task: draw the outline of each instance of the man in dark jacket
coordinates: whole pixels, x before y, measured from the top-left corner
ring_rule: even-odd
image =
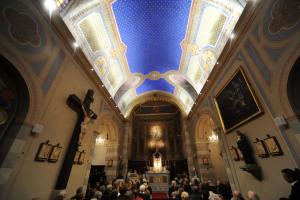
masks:
[[[279,200],[299,200],[300,198],[300,174],[298,169],[293,170],[291,169],[284,169],[280,172],[282,172],[283,177],[287,182],[291,184],[291,192],[288,198],[282,198]]]

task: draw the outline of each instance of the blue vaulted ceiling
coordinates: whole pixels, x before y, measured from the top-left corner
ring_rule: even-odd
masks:
[[[246,4],[247,0],[113,0],[90,0],[88,1],[71,1],[66,10],[62,9],[60,13],[77,42],[92,66],[92,70],[101,80],[101,85],[106,88],[110,96],[125,117],[129,116],[131,109],[140,101],[154,94],[163,95],[177,103],[185,114],[189,113],[197,98],[206,82],[234,28]]]
[[[185,36],[191,4],[191,0],[153,0],[149,1],[139,0],[118,0],[113,5],[113,11],[119,31],[122,40],[127,47],[126,56],[131,73],[141,73],[145,75],[153,71],[157,71],[162,74],[171,70],[178,70],[182,52],[180,45]],[[145,80],[137,90],[138,94],[156,89],[172,93],[174,89],[166,80]]]
[[[162,79],[154,80],[146,79],[143,84],[139,86],[136,90],[138,95],[146,91],[159,90],[171,93],[175,92],[174,91],[174,86],[169,83],[164,79],[160,78]]]

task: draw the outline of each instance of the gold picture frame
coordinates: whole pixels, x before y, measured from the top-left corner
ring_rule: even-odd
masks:
[[[266,145],[268,151],[271,156],[276,156],[283,155],[283,152],[275,136],[271,136],[267,134],[267,138],[264,139],[264,141]]]
[[[269,154],[266,146],[264,141],[263,140],[259,140],[257,137],[256,140],[254,143],[255,150],[258,156],[262,158],[266,158],[269,157]]]
[[[221,121],[222,127],[225,133],[226,133],[240,126],[248,121],[253,118],[263,113],[262,109],[256,97],[249,81],[248,80],[246,75],[240,66],[217,94],[214,99],[218,114]]]
[[[52,145],[50,144],[49,143],[49,139],[48,141],[41,143],[38,149],[35,159],[35,161],[39,161],[43,162],[47,160],[48,160],[50,153],[52,149]]]
[[[51,151],[50,154],[48,161],[49,162],[53,162],[53,163],[58,161],[59,158],[62,150],[62,147],[58,144],[55,146],[53,146]]]

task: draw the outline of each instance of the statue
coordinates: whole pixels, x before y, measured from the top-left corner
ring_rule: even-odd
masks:
[[[245,163],[246,163],[245,166],[241,167],[240,168],[245,171],[251,173],[256,179],[261,181],[262,179],[262,172],[261,168],[257,165],[255,158],[254,158],[252,149],[249,142],[244,134],[239,131],[237,131],[237,144],[238,148],[241,152],[243,156]]]
[[[81,127],[80,136],[79,134],[78,142],[77,142],[79,146],[80,146],[85,135],[87,130],[88,125],[90,122],[92,118],[93,120],[97,119],[97,115],[90,109],[91,102],[92,104],[94,101],[94,97],[93,99],[94,91],[90,89],[87,92],[87,93],[81,107],[82,107],[83,119],[83,120],[80,125]]]
[[[92,119],[87,116],[87,112],[85,110],[83,105],[82,108],[84,114],[84,118],[80,125],[81,129],[80,134],[78,140],[78,145],[81,145],[83,139],[88,129],[88,124],[89,124],[91,120]]]
[[[237,144],[238,148],[241,152],[243,156],[244,160],[246,164],[256,164],[255,159],[253,157],[252,149],[245,135],[244,135],[239,131],[237,131]]]

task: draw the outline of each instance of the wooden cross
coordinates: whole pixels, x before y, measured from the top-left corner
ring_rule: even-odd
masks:
[[[57,190],[61,190],[66,189],[69,178],[73,164],[74,158],[80,144],[80,135],[83,130],[82,131],[82,126],[87,124],[83,124],[86,118],[93,119],[93,120],[97,119],[97,115],[90,109],[90,104],[94,102],[93,94],[94,96],[94,91],[90,89],[87,92],[87,93],[83,102],[75,95],[73,94],[69,95],[68,99],[67,100],[67,104],[77,115],[77,121],[75,125],[69,146],[67,150],[65,158],[56,183],[55,189]]]

